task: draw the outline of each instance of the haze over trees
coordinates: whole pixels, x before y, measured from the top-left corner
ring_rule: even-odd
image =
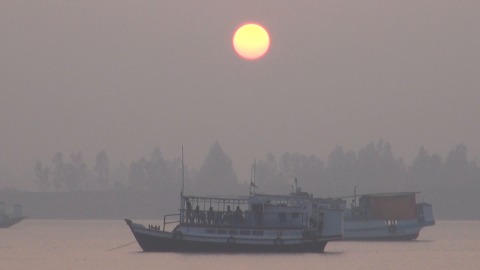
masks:
[[[401,158],[395,156],[389,142],[380,141],[368,144],[357,152],[345,150],[340,146],[335,147],[325,161],[313,155],[286,152],[277,157],[269,152],[262,158],[255,161],[254,181],[257,187],[255,192],[266,193],[290,193],[296,177],[302,189],[317,196],[332,197],[351,195],[356,185],[358,193],[392,192],[397,191],[421,191],[419,199],[432,203],[437,216],[447,218],[480,218],[480,210],[476,207],[480,202],[480,168],[475,160],[468,160],[467,147],[462,144],[456,145],[444,158],[421,147],[412,162],[408,164]],[[156,202],[175,208],[181,188],[182,174],[184,178],[185,194],[212,195],[247,195],[251,184],[246,181],[240,183],[234,170],[233,161],[223,149],[219,142],[214,142],[199,169],[191,168],[185,163],[183,173],[181,156],[171,160],[164,157],[159,147],[154,148],[148,158],[142,157],[127,166],[121,165],[115,168],[110,168],[107,151],[98,152],[94,167],[89,167],[85,162],[81,152],[72,153],[66,159],[62,153],[55,153],[49,164],[35,163],[34,169],[38,191],[51,193],[62,192],[111,192],[121,194],[149,194]]]
[[[94,171],[96,172],[98,177],[98,181],[100,185],[100,188],[104,190],[108,189],[109,171],[109,167],[108,156],[106,152],[107,151],[101,151],[101,152],[97,154],[95,168],[94,166]]]
[[[210,149],[208,154],[199,170],[195,180],[192,184],[193,188],[188,190],[188,191],[203,195],[216,195],[214,194],[233,195],[238,194],[240,184],[233,168],[233,163],[229,156],[225,153],[219,143],[216,141]]]

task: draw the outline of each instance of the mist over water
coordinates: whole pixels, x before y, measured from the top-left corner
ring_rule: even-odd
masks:
[[[7,230],[0,230],[0,259],[3,269],[15,270],[26,269],[44,270],[49,269],[103,269],[107,270],[132,269],[198,269],[202,270],[221,269],[316,269],[320,267],[324,269],[387,269],[394,270],[413,269],[436,270],[450,269],[467,270],[476,269],[480,263],[480,240],[479,221],[438,221],[435,226],[422,229],[418,240],[405,242],[328,242],[325,254],[283,254],[279,255],[273,254],[258,255],[250,254],[192,254],[170,253],[143,253],[133,237],[127,225],[122,220],[95,221],[91,220],[59,221],[27,220]]]

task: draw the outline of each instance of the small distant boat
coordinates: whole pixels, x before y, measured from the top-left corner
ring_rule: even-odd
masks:
[[[269,195],[252,193],[248,196],[227,197],[223,196],[181,196],[181,206],[178,213],[164,216],[163,225],[144,225],[125,219],[138,243],[144,252],[294,252],[323,252],[327,242],[342,239],[343,227],[343,211],[329,199],[316,198],[296,187],[296,192],[286,195]],[[169,223],[173,230],[167,230]]]
[[[7,228],[13,225],[18,223],[24,219],[26,218],[26,217],[22,215],[22,206],[18,204],[14,204],[14,210],[13,214],[7,214],[5,208],[5,203],[1,202],[0,203],[0,228]]]
[[[416,194],[420,192],[398,192],[396,193],[382,193],[348,196],[352,199],[350,207],[348,209],[346,199],[342,200],[344,210],[344,240],[413,240],[418,238],[421,229],[425,227],[434,225],[435,221],[431,204],[423,202],[419,203],[416,202]]]

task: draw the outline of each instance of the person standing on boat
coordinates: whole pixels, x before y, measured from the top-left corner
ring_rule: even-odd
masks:
[[[318,226],[317,230],[319,235],[321,235],[323,229],[324,221],[324,215],[322,211],[319,215],[318,222]]]
[[[200,223],[200,212],[199,205],[197,205],[194,211],[194,220],[199,223]]]
[[[243,218],[242,211],[239,206],[237,206],[235,211],[234,214],[234,219],[235,223],[241,223],[243,222]]]
[[[192,215],[192,205],[188,198],[186,200],[186,212],[187,222],[193,222]]]
[[[225,223],[227,224],[231,224],[232,220],[232,217],[233,215],[232,211],[229,204],[227,207],[227,209],[225,217]]]
[[[210,206],[209,211],[208,209],[207,216],[208,224],[213,224],[213,219],[214,221],[215,214],[213,210],[213,207]]]

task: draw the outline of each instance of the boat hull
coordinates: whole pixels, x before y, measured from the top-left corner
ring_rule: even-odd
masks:
[[[126,219],[127,224],[130,228],[136,240],[144,252],[213,252],[226,253],[230,252],[251,253],[285,252],[289,253],[312,252],[324,252],[328,240],[323,240],[300,241],[296,243],[285,243],[281,240],[276,239],[272,239],[269,244],[261,243],[251,243],[243,242],[231,236],[220,240],[210,241],[206,239],[200,240],[187,239],[182,235],[169,232],[158,231],[147,229],[141,225],[135,224],[130,220]]]
[[[344,212],[345,216],[344,223],[344,240],[413,240],[417,239],[421,230],[425,227],[434,225],[435,221],[433,213],[432,205],[427,203],[415,203],[415,193],[399,193],[401,194],[371,195],[365,195],[360,198],[360,203],[365,206],[348,209]]]
[[[14,217],[16,218],[11,218],[5,219],[0,221],[0,228],[7,228],[12,226],[18,223],[27,217]]]
[[[401,241],[406,240],[413,240],[417,239],[422,228],[434,225],[434,222],[430,223],[420,223],[415,220],[396,221],[398,222],[394,225],[385,226],[385,221],[381,220],[365,220],[361,221],[345,221],[344,234],[344,240],[397,240]]]

